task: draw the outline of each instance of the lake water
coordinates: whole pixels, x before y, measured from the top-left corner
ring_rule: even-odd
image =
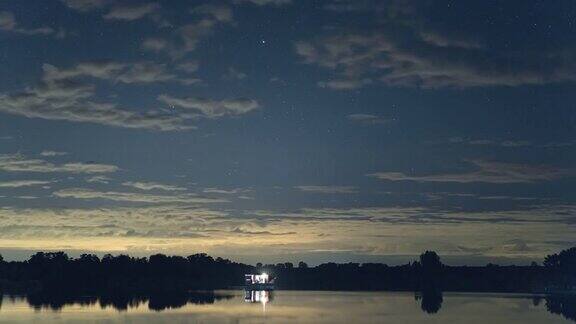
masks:
[[[109,300],[86,297],[77,299],[51,298],[46,296],[26,297],[3,296],[0,311],[0,323],[202,323],[267,323],[271,322],[316,323],[487,323],[493,324],[504,323],[576,323],[574,297],[545,298],[527,295],[501,294],[471,294],[449,293],[422,296],[411,293],[381,292],[335,292],[279,291],[268,294],[264,292],[220,291],[213,293],[201,293],[183,299],[170,297]]]

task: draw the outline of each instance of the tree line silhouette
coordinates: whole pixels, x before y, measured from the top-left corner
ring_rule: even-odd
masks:
[[[276,289],[309,290],[402,291],[414,291],[423,311],[432,315],[441,309],[444,291],[486,292],[546,293],[545,297],[534,297],[534,304],[539,305],[543,299],[548,311],[576,322],[576,247],[546,256],[541,265],[533,262],[530,266],[502,266],[491,264],[484,266],[445,266],[436,252],[427,251],[420,255],[419,259],[403,265],[391,266],[380,263],[325,263],[311,268],[304,262],[300,262],[295,266],[289,263],[247,265],[220,258],[214,258],[203,253],[191,255],[187,257],[158,254],[141,258],[124,255],[106,255],[101,258],[92,254],[85,254],[73,259],[63,252],[38,252],[25,261],[4,261],[0,255],[0,306],[3,294],[15,294],[24,295],[28,304],[37,309],[46,308],[56,310],[71,304],[110,306],[118,310],[124,310],[147,301],[149,309],[156,311],[181,307],[189,303],[206,304],[233,297],[222,293],[215,294],[212,290],[241,287],[244,283],[244,273],[266,272],[275,278]]]
[[[85,254],[73,259],[63,252],[38,252],[25,261],[4,261],[0,256],[0,292],[35,293],[45,291],[57,291],[75,294],[97,294],[120,295],[127,293],[136,294],[162,294],[200,290],[223,289],[242,286],[245,273],[266,272],[276,278],[276,289],[321,290],[351,290],[374,291],[380,290],[401,291],[459,291],[482,292],[551,292],[574,291],[576,287],[576,247],[546,257],[541,265],[534,263],[528,266],[501,266],[490,264],[483,266],[449,266],[442,264],[439,256],[434,251],[425,251],[418,260],[403,265],[391,266],[380,263],[325,263],[311,268],[302,261],[296,266],[290,263],[246,265],[221,258],[214,258],[205,254],[195,254],[187,257],[158,254],[141,258],[124,255],[99,257],[91,254]]]

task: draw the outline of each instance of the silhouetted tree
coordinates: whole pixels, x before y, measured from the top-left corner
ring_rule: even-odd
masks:
[[[550,268],[560,270],[567,273],[576,273],[576,247],[575,247],[562,251],[558,254],[547,255],[544,261],[544,266]]]
[[[443,266],[437,253],[433,251],[426,251],[426,252],[420,255],[420,263],[424,271],[425,272],[430,273],[434,273],[439,271],[442,267]]]
[[[302,261],[301,260],[298,264],[298,268],[302,269],[306,269],[308,268],[308,264]]]
[[[442,288],[442,270],[443,266],[437,253],[433,251],[427,251],[420,255],[420,260],[419,265],[421,273],[420,282],[419,286],[421,291],[430,294],[431,291],[440,291]]]

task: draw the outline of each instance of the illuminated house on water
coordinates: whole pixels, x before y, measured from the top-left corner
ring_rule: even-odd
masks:
[[[248,290],[274,290],[274,279],[271,279],[268,274],[262,273],[261,275],[249,274],[245,274],[245,288]]]

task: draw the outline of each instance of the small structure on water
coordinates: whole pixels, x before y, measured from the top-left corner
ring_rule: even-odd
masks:
[[[257,291],[264,290],[274,290],[274,278],[270,278],[269,274],[263,273],[259,275],[251,274],[245,274],[245,290],[253,290]]]

